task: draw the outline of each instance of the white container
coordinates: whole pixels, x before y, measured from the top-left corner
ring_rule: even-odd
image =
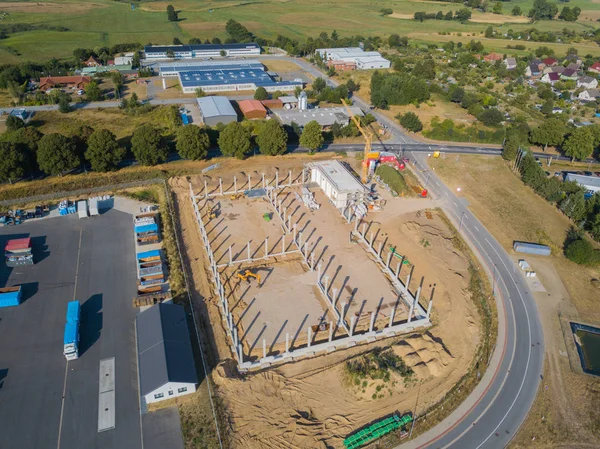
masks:
[[[87,218],[89,217],[87,205],[87,201],[83,200],[77,202],[77,211],[80,219],[83,218]]]
[[[89,199],[89,212],[90,216],[94,216],[99,215],[98,200],[98,198],[93,198]]]

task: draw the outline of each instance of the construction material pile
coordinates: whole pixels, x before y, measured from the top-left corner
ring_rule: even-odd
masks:
[[[150,244],[159,242],[158,214],[154,213],[144,213],[134,217],[134,226],[137,243],[140,245]]]
[[[6,266],[11,267],[15,267],[34,264],[31,243],[31,238],[22,238],[20,239],[13,239],[8,241],[5,247],[5,258]]]
[[[138,290],[144,292],[144,287],[165,283],[165,275],[163,271],[163,265],[160,250],[153,250],[140,253],[137,254],[138,272],[138,283],[139,287]]]

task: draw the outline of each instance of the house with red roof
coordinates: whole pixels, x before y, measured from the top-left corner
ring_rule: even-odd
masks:
[[[494,62],[498,61],[503,60],[503,56],[501,54],[495,53],[491,53],[489,54],[484,56],[484,61],[489,62]]]
[[[591,65],[588,69],[588,71],[595,73],[600,74],[600,62],[595,62],[595,63]]]
[[[51,89],[59,87],[68,87],[72,88],[83,89],[92,81],[91,77],[85,76],[58,76],[56,77],[44,77],[40,78],[39,90],[46,92]]]
[[[542,62],[547,66],[556,66],[558,63],[558,61],[554,58],[549,57],[549,58],[544,59]]]
[[[83,63],[85,66],[90,67],[97,67],[102,66],[102,63],[92,55],[92,56],[89,57],[88,60]]]

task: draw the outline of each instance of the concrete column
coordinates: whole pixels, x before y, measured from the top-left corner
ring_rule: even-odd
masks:
[[[230,332],[232,332],[233,324],[233,316],[231,312],[229,312],[228,317],[228,328]]]
[[[243,349],[242,344],[239,344],[238,347],[238,355],[240,364],[243,363]]]
[[[412,318],[414,310],[415,302],[417,301],[413,301],[411,304],[409,311],[408,320],[407,320],[409,324],[412,320]]]
[[[355,324],[356,322],[356,316],[354,315],[352,315],[351,320],[350,328],[349,330],[350,336],[353,336]]]
[[[222,179],[223,178],[219,177],[219,191],[221,195],[223,194]]]
[[[223,318],[224,319],[226,319],[227,314],[229,313],[228,298],[226,297],[224,297],[224,301],[225,315]]]
[[[417,290],[417,292],[415,298],[415,303],[419,303],[418,302],[420,295],[422,287],[420,285]]]
[[[288,182],[288,186],[291,186],[292,184],[292,171],[290,168],[289,172],[289,176],[288,177],[289,181]]]
[[[251,257],[251,252],[250,245],[250,241],[248,241],[247,246],[247,255],[248,261]]]
[[[383,240],[381,243],[380,241],[378,253],[378,256],[381,260],[381,256],[383,248]]]
[[[248,181],[248,189],[250,190],[252,187],[251,182],[251,178],[250,174],[247,175]]]
[[[285,245],[285,234],[283,234],[282,237],[282,253],[285,253],[286,246]]]
[[[265,182],[265,174],[263,173],[261,174],[262,178],[262,188],[264,189],[266,187]]]
[[[405,285],[408,292],[409,289],[409,285],[411,280],[413,269],[414,271],[414,267],[413,265],[407,277],[407,280]]]
[[[263,257],[267,258],[268,256],[268,238],[266,238],[265,241],[265,256]]]
[[[318,263],[317,268],[317,283],[320,283],[321,277],[321,273],[322,263]]]
[[[307,242],[305,242],[303,247],[304,255],[307,260],[308,257],[308,246]]]
[[[371,317],[369,329],[369,332],[373,332],[375,320],[376,314],[375,316],[375,312],[371,312]]]
[[[237,329],[236,327],[233,327],[233,342],[236,347],[238,343]]]
[[[302,233],[300,230],[298,233],[298,246],[301,247],[302,245]]]
[[[361,234],[364,239],[366,232],[366,223],[363,223],[362,229],[362,233]]]
[[[386,267],[389,269],[391,261],[391,259],[393,255],[394,254],[390,251],[388,254],[388,256],[386,262]]]
[[[292,219],[291,215],[289,216],[288,217],[288,232],[290,232],[292,226],[291,223],[291,217]]]
[[[278,171],[276,171],[275,176],[275,188],[277,189],[279,186]]]
[[[355,220],[354,231],[358,231],[358,227],[359,223],[358,217],[357,216]]]
[[[307,169],[303,168],[302,173],[301,183],[305,183],[306,175],[306,170]]]
[[[286,218],[287,207],[284,206],[282,212],[282,219],[284,227],[285,229],[286,221],[287,221]]]
[[[234,194],[237,194],[237,179],[235,175],[234,178]]]
[[[208,198],[208,191],[207,182],[205,179],[204,183],[205,187],[205,198]]]
[[[428,305],[426,317],[428,320],[430,317],[430,316],[432,308],[433,298],[431,298]]]
[[[373,248],[374,240],[374,234],[372,231],[370,235],[370,240],[369,244],[371,248]]]
[[[314,271],[315,262],[314,257],[314,251],[312,252],[311,253],[310,267],[311,271]]]
[[[297,237],[297,223],[294,223],[293,228],[293,240],[297,245],[296,235]]]
[[[231,265],[233,261],[232,254],[232,246],[230,245],[228,249],[229,261],[229,265]]]
[[[307,329],[307,347],[309,347],[310,349],[312,336],[311,333],[311,328],[310,325]]]
[[[333,323],[334,322],[330,321],[329,330],[329,334],[328,341],[331,342],[333,337]]]
[[[263,338],[262,342],[263,354],[263,358],[266,358],[267,356],[266,343],[266,339]]]
[[[286,333],[285,352],[288,353],[289,353],[289,333]]]
[[[332,288],[333,293],[332,296],[332,303],[335,308],[336,304],[338,297],[338,292],[337,288]]]
[[[343,321],[345,317],[346,309],[347,302],[342,302],[341,307],[340,320]]]

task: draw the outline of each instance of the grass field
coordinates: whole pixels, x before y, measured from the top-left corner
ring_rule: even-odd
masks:
[[[314,0],[257,0],[243,1],[211,0],[199,3],[191,0],[177,0],[171,3],[180,11],[180,22],[167,22],[165,10],[168,2],[140,2],[133,11],[129,3],[106,0],[77,1],[73,0],[57,0],[41,3],[30,1],[17,2],[0,0],[0,11],[9,14],[0,20],[0,25],[27,23],[39,25],[68,27],[69,31],[64,32],[45,30],[30,31],[12,34],[0,42],[0,58],[2,62],[37,61],[71,56],[73,49],[79,47],[91,48],[127,42],[166,44],[176,37],[185,42],[192,37],[202,38],[225,37],[224,24],[233,18],[261,37],[273,38],[280,34],[301,40],[309,36],[317,36],[320,32],[336,30],[341,35],[359,34],[388,36],[393,33],[408,35],[419,33],[414,37],[426,41],[439,41],[437,31],[470,33],[479,36],[492,21],[523,21],[523,17],[513,18],[507,15],[516,3],[526,12],[531,6],[532,0],[503,2],[505,16],[474,13],[473,21],[463,25],[455,21],[418,22],[408,19],[417,11],[445,11],[458,9],[458,4],[413,0],[365,2],[361,0],[350,0],[336,4]],[[592,0],[572,0],[569,7],[580,6],[582,21],[572,23],[555,20],[536,23],[535,27],[541,30],[561,30],[565,28],[579,31],[596,26],[594,20],[600,16],[600,4]],[[507,23],[499,27],[500,31],[511,28],[515,31],[532,27],[530,23]],[[396,17],[382,17],[379,10],[392,7]]]

